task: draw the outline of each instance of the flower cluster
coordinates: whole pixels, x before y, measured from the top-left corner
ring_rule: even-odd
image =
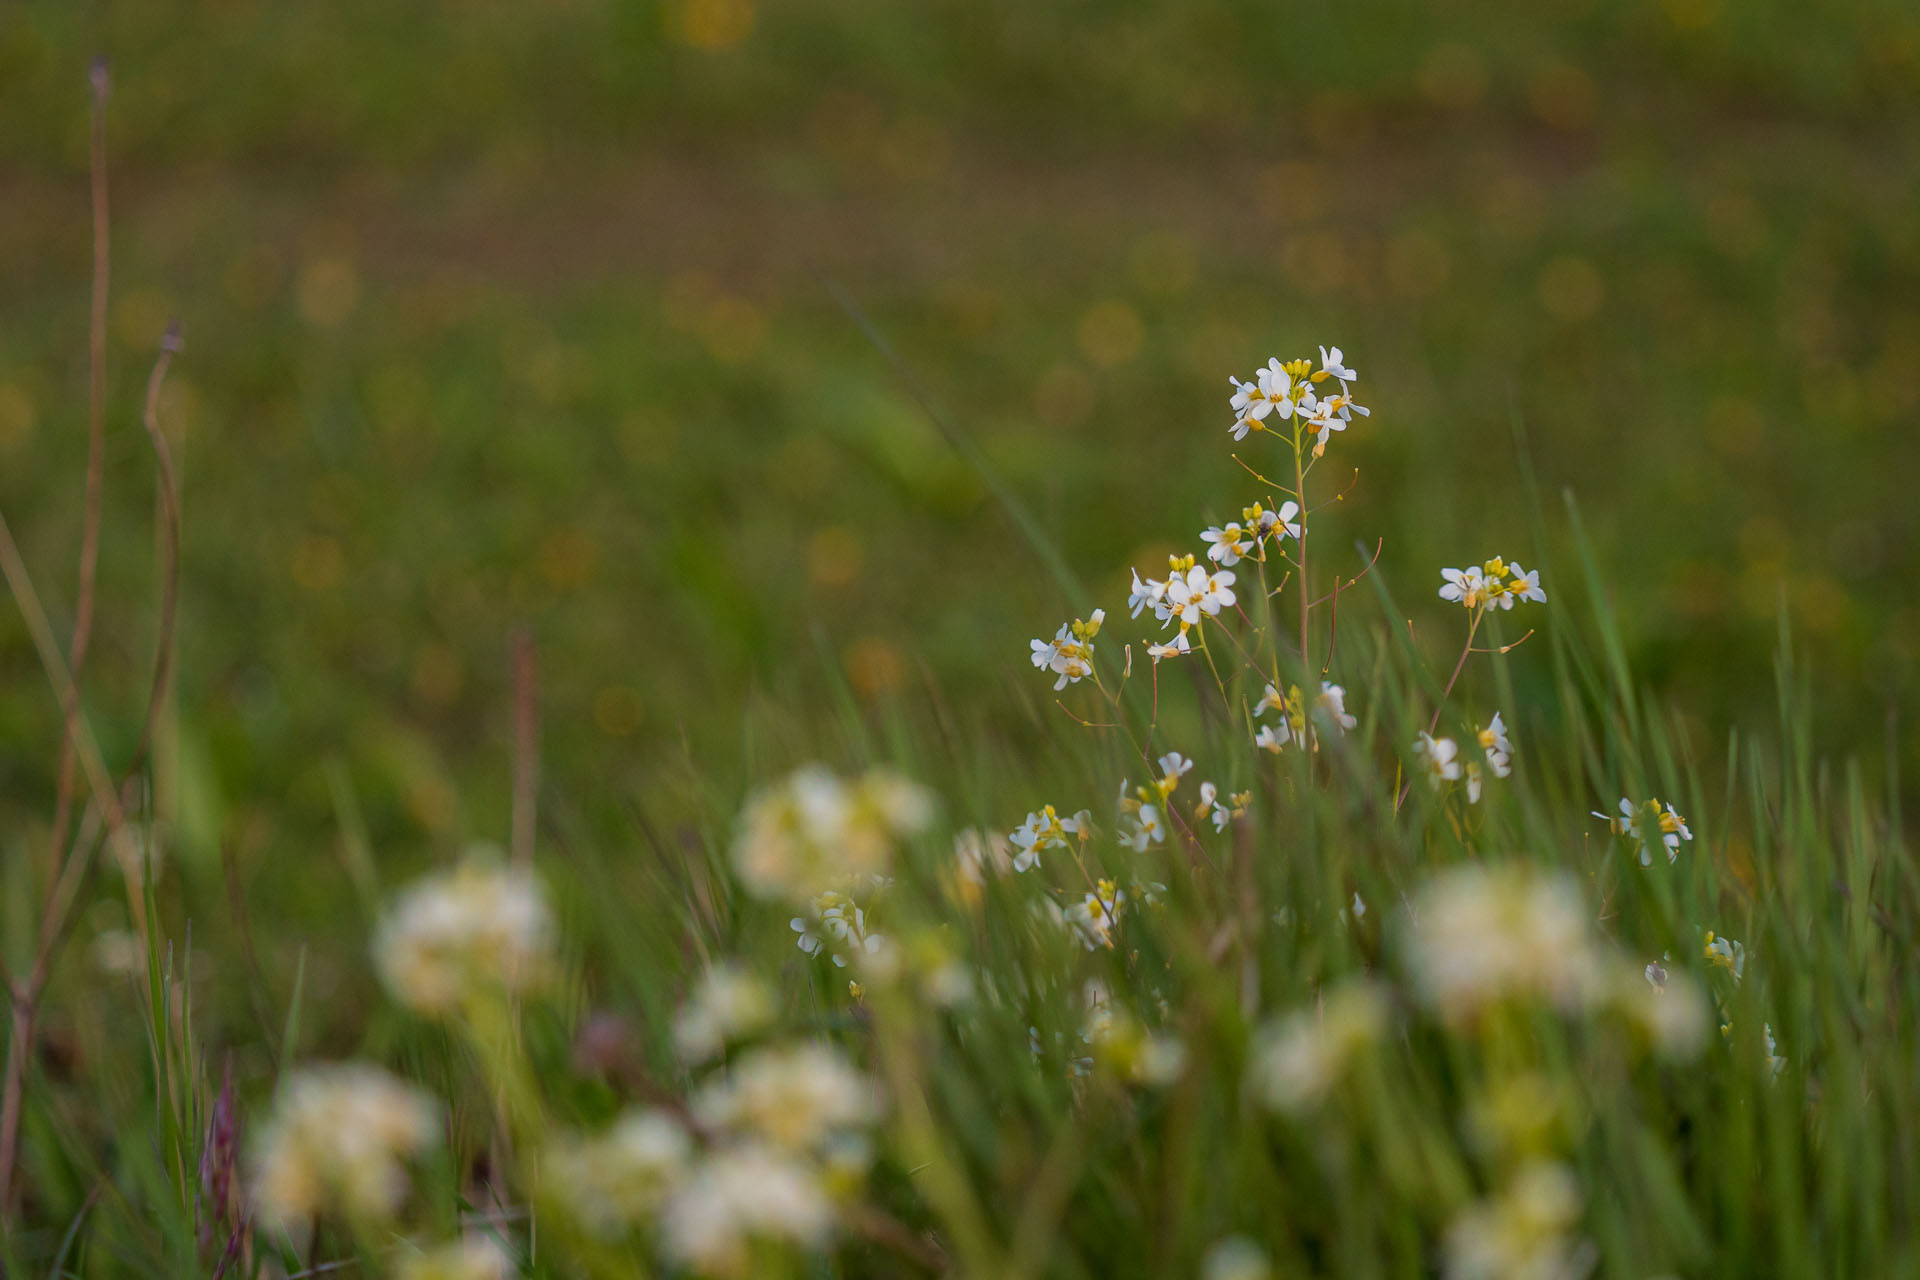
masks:
[[[1189,631],[1204,619],[1215,617],[1238,600],[1231,586],[1237,579],[1231,570],[1201,567],[1191,555],[1169,557],[1169,575],[1165,580],[1141,579],[1134,570],[1129,598],[1130,616],[1136,617],[1149,608],[1163,627],[1178,622],[1178,630],[1173,640],[1149,645],[1148,652],[1156,661],[1190,652]]]
[[[490,1237],[478,1234],[407,1257],[396,1269],[397,1280],[507,1280],[519,1272],[500,1244]]]
[[[1656,799],[1649,800],[1645,806],[1636,806],[1629,798],[1619,800],[1618,817],[1594,810],[1591,816],[1607,821],[1615,834],[1631,837],[1635,843],[1640,864],[1644,867],[1652,866],[1651,848],[1643,833],[1648,830],[1657,831],[1670,863],[1676,861],[1681,842],[1693,840],[1692,834],[1683,818],[1671,807]]]
[[[603,1134],[576,1137],[559,1143],[542,1166],[549,1194],[590,1232],[605,1239],[624,1236],[632,1226],[658,1210],[666,1195],[681,1179],[693,1151],[693,1142],[685,1126],[669,1113],[653,1108],[633,1108],[622,1114]]]
[[[720,963],[708,969],[688,1002],[677,1013],[673,1028],[676,1047],[689,1062],[701,1062],[720,1054],[729,1044],[758,1033],[771,1023],[774,1011],[771,995],[761,980],[734,963]]]
[[[1299,1113],[1321,1103],[1349,1073],[1357,1059],[1384,1035],[1388,1020],[1388,1002],[1382,989],[1371,981],[1349,980],[1327,994],[1317,1009],[1297,1011],[1265,1027],[1257,1037],[1248,1076],[1259,1099],[1274,1110]]]
[[[269,1231],[285,1234],[303,1230],[321,1212],[338,1212],[357,1222],[380,1222],[397,1213],[408,1191],[407,1163],[439,1139],[438,1109],[425,1094],[377,1067],[362,1062],[303,1067],[284,1077],[255,1151],[252,1202],[257,1220]]]
[[[893,772],[877,768],[856,779],[844,780],[822,766],[809,765],[753,795],[745,809],[733,850],[733,865],[746,889],[759,896],[807,902],[824,888],[855,884],[886,873],[898,843],[923,831],[934,815],[931,793]]]
[[[1490,724],[1476,730],[1475,741],[1482,753],[1482,760],[1463,760],[1459,744],[1450,737],[1435,737],[1424,731],[1418,735],[1412,747],[1418,773],[1425,777],[1432,788],[1438,790],[1464,778],[1467,803],[1476,805],[1482,797],[1485,774],[1504,779],[1511,775],[1513,748],[1500,713],[1496,712]]]
[[[1264,557],[1266,541],[1270,540],[1277,544],[1282,538],[1291,537],[1297,541],[1302,536],[1302,526],[1295,520],[1300,511],[1297,502],[1285,501],[1275,511],[1257,502],[1242,509],[1241,519],[1202,530],[1201,540],[1208,544],[1207,558],[1224,567],[1229,567],[1250,556]]]
[[[1446,1237],[1444,1274],[1448,1280],[1527,1280],[1534,1277],[1561,1277],[1583,1274],[1591,1264],[1580,1265],[1571,1231],[1581,1215],[1582,1200],[1574,1173],[1560,1162],[1538,1159],[1519,1167],[1499,1196],[1473,1204],[1455,1220]]]
[[[1035,639],[1030,642],[1031,660],[1035,667],[1059,676],[1054,687],[1056,692],[1093,674],[1094,641],[1104,622],[1104,609],[1095,609],[1087,619],[1062,624],[1052,641]]]
[[[1023,872],[1037,866],[1044,850],[1069,848],[1069,836],[1084,843],[1092,834],[1091,814],[1084,810],[1065,818],[1060,817],[1052,805],[1044,805],[1040,810],[1029,813],[1021,826],[1011,833],[1008,840],[1016,851],[1011,862],[1012,871]]]
[[[1236,416],[1230,430],[1234,439],[1243,440],[1250,432],[1272,430],[1266,421],[1294,421],[1299,429],[1314,437],[1314,457],[1322,454],[1331,433],[1345,430],[1355,414],[1368,417],[1370,411],[1351,400],[1351,383],[1358,379],[1354,370],[1345,366],[1341,348],[1320,348],[1320,369],[1304,358],[1283,363],[1274,357],[1247,383],[1230,376],[1230,407]],[[1325,386],[1330,381],[1338,382],[1340,390],[1333,393]]]
[[[1460,604],[1470,611],[1493,609],[1511,610],[1517,602],[1546,602],[1546,595],[1539,582],[1539,570],[1525,571],[1520,564],[1495,557],[1478,567],[1442,569],[1443,584],[1439,589],[1439,598]]]
[[[812,919],[796,915],[788,925],[798,936],[796,945],[804,953],[810,955],[829,954],[836,967],[847,968],[847,956],[864,957],[878,954],[886,944],[884,935],[869,928],[866,910],[848,894],[830,890],[815,897],[810,904]]]
[[[554,921],[541,888],[530,873],[481,856],[473,856],[454,870],[420,880],[402,894],[375,933],[374,954],[382,978],[396,998],[417,1012],[440,1017],[454,1012],[477,998],[524,994],[549,982],[553,971]]]
[[[1262,722],[1253,736],[1256,747],[1277,754],[1290,744],[1299,744],[1314,750],[1318,749],[1317,735],[1311,733],[1302,692],[1298,685],[1290,686],[1283,698],[1275,684],[1268,683],[1252,711],[1256,720],[1275,712],[1279,718],[1271,722]],[[1313,708],[1314,720],[1343,734],[1357,726],[1357,718],[1346,711],[1345,690],[1342,686],[1323,680]]]

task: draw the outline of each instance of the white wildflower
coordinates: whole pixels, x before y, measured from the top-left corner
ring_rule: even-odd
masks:
[[[408,1191],[407,1162],[438,1140],[437,1108],[428,1096],[378,1067],[357,1062],[296,1068],[282,1080],[255,1151],[252,1199],[257,1218],[267,1230],[282,1234],[303,1229],[316,1215],[336,1211],[358,1221],[382,1221],[396,1214]]]
[[[1539,997],[1571,1010],[1594,997],[1605,974],[1603,959],[1589,935],[1589,915],[1573,882],[1564,875],[1543,873],[1516,866],[1498,867],[1470,864],[1442,872],[1424,887],[1415,902],[1407,967],[1425,999],[1448,1020],[1468,1020],[1488,1005],[1511,997]]]
[[[1257,1038],[1248,1073],[1249,1086],[1263,1103],[1274,1110],[1298,1113],[1319,1104],[1349,1072],[1357,1057],[1379,1041],[1387,1026],[1387,1001],[1379,986],[1364,980],[1349,980],[1328,993],[1318,1008],[1297,1011],[1263,1029]]]
[[[538,881],[528,872],[473,856],[453,870],[428,876],[404,890],[376,930],[373,947],[379,973],[394,997],[418,1013],[445,1016],[478,996],[520,994],[538,989],[551,979],[554,967],[554,921]]]
[[[1209,1248],[1202,1262],[1200,1280],[1271,1280],[1273,1273],[1269,1259],[1263,1250],[1248,1237],[1235,1235],[1221,1239]]]
[[[795,1046],[759,1048],[741,1057],[722,1078],[707,1082],[690,1100],[693,1114],[702,1127],[748,1133],[784,1150],[816,1151],[835,1133],[866,1127],[874,1119],[877,1109],[873,1084],[832,1048],[815,1042]]]
[[[1066,818],[1059,817],[1052,805],[1045,805],[1041,810],[1029,813],[1023,823],[1008,837],[1012,847],[1018,851],[1011,861],[1012,870],[1022,873],[1038,864],[1041,851],[1051,848],[1068,848],[1068,836],[1082,837],[1090,830],[1091,815],[1085,811]]]
[[[693,1151],[690,1137],[680,1122],[662,1111],[648,1108],[627,1111],[603,1134],[566,1140],[556,1146],[542,1166],[547,1187],[554,1199],[594,1234],[607,1238],[621,1237],[655,1211],[680,1178]]]
[[[752,795],[743,813],[733,851],[734,866],[746,888],[757,896],[803,901],[816,894],[821,886],[858,882],[886,873],[898,842],[922,831],[931,820],[934,802],[929,791],[885,769],[875,769],[856,779],[844,780],[820,765],[809,765]]]
[[[1458,780],[1462,775],[1462,764],[1458,757],[1458,745],[1453,739],[1444,737],[1436,739],[1423,731],[1415,741],[1413,751],[1420,762],[1431,786],[1436,789],[1448,782]]]
[[[755,1240],[814,1249],[824,1244],[832,1226],[833,1207],[817,1173],[795,1158],[756,1143],[717,1149],[700,1161],[666,1203],[661,1216],[661,1249],[671,1260],[702,1275],[733,1278],[750,1275]]]
[[[719,1053],[731,1042],[754,1034],[769,1025],[774,1013],[771,995],[762,980],[734,964],[724,963],[708,969],[689,1001],[677,1013],[673,1027],[676,1046],[685,1060],[698,1063]],[[812,951],[806,946],[804,930],[801,950]]]
[[[1558,1280],[1578,1273],[1574,1245],[1568,1234],[1578,1220],[1583,1205],[1574,1173],[1562,1164],[1536,1159],[1517,1170],[1505,1190],[1496,1198],[1475,1203],[1456,1218],[1446,1234],[1444,1275],[1449,1280]]]
[[[507,1280],[520,1272],[498,1242],[487,1236],[475,1234],[421,1253],[417,1253],[403,1259],[394,1271],[396,1280]]]

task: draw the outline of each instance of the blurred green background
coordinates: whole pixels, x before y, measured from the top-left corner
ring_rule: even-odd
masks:
[[[1375,416],[1334,450],[1324,484],[1361,472],[1350,503],[1321,517],[1328,550],[1385,537],[1381,568],[1436,652],[1455,640],[1433,592],[1439,566],[1533,551],[1511,421],[1522,416],[1551,527],[1571,486],[1609,574],[1639,670],[1712,748],[1729,724],[1765,721],[1780,600],[1816,674],[1833,747],[1875,753],[1915,680],[1920,378],[1920,14],[1892,0],[1806,7],[1780,0],[1359,3],[713,0],[111,4],[11,4],[0,18],[0,499],[64,628],[72,603],[86,424],[87,59],[111,57],[114,220],[108,547],[89,708],[121,754],[136,728],[153,614],[152,474],[136,406],[158,335],[177,312],[188,336],[164,413],[185,480],[185,590],[177,715],[167,749],[179,857],[209,885],[225,843],[270,919],[320,927],[331,898],[269,868],[332,847],[343,778],[383,856],[506,832],[510,633],[528,626],[541,651],[548,794],[577,802],[654,794],[741,761],[744,721],[799,756],[842,679],[854,700],[915,699],[930,681],[990,733],[1031,736],[1044,691],[1024,654],[1073,604],[830,294],[829,279],[868,312],[1118,617],[1127,577],[1256,495],[1228,458],[1226,376],[1327,341],[1343,346]],[[0,612],[0,793],[15,846],[45,837],[56,714],[15,611]],[[1548,590],[1581,590],[1563,543]]]

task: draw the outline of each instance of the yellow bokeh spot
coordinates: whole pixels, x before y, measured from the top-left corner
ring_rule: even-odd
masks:
[[[656,411],[634,410],[625,415],[619,426],[619,447],[628,461],[638,466],[648,467],[661,465],[672,459],[678,442],[679,424],[677,419]]]
[[[156,349],[172,315],[171,305],[165,295],[149,290],[134,290],[114,301],[111,311],[111,323],[115,335],[123,345],[141,351]]]
[[[1129,257],[1130,272],[1136,284],[1145,291],[1164,296],[1178,296],[1193,288],[1196,272],[1195,250],[1191,239],[1176,232],[1154,232],[1143,237],[1134,245]]]
[[[452,822],[457,810],[457,798],[451,785],[443,779],[433,776],[427,776],[415,780],[407,791],[407,806],[417,821],[430,831],[438,832],[446,829]]]
[[[760,308],[743,299],[722,295],[712,299],[705,308],[698,322],[698,330],[710,353],[722,363],[743,364],[757,354],[763,342],[767,326],[765,316]]]
[[[1349,282],[1350,266],[1347,245],[1340,234],[1334,230],[1322,228],[1290,236],[1282,245],[1281,254],[1282,265],[1292,282],[1309,295],[1323,297],[1338,293]]]
[[[907,665],[898,648],[884,638],[872,635],[859,638],[847,649],[844,661],[849,679],[858,693],[870,699],[900,688],[905,678]]]
[[[597,545],[591,535],[578,527],[568,526],[553,531],[543,540],[540,551],[540,570],[549,585],[558,593],[584,586],[593,576],[597,559]]]
[[[859,541],[851,531],[841,526],[832,526],[818,531],[809,539],[806,550],[807,576],[818,586],[830,588],[845,587],[857,579],[864,565],[864,553]]]
[[[295,583],[304,589],[316,591],[329,589],[339,584],[345,574],[345,556],[339,540],[329,535],[314,534],[303,537],[296,543],[291,560],[290,571]]]
[[[458,652],[445,643],[433,642],[422,646],[415,657],[411,674],[411,684],[414,694],[425,702],[443,706],[450,703],[458,696],[464,683],[464,667]]]
[[[1138,356],[1144,341],[1144,330],[1141,320],[1133,308],[1118,300],[1106,300],[1087,308],[1080,320],[1077,332],[1080,349],[1096,367],[1111,368],[1126,364]]]
[[[1035,412],[1041,421],[1054,427],[1069,428],[1080,425],[1091,415],[1095,401],[1095,387],[1090,377],[1081,369],[1067,365],[1059,365],[1047,371],[1042,377],[1035,393]]]
[[[1290,161],[1276,164],[1265,171],[1258,180],[1256,197],[1262,214],[1272,220],[1286,223],[1311,221],[1326,211],[1328,200],[1328,179],[1323,167],[1311,161]]]
[[[1580,321],[1591,317],[1598,312],[1604,300],[1605,286],[1599,271],[1592,263],[1578,256],[1562,255],[1551,260],[1542,267],[1536,282],[1536,292],[1541,305],[1553,318],[1568,322]]]
[[[592,715],[596,726],[604,734],[614,737],[629,736],[639,728],[642,716],[642,705],[638,694],[627,685],[609,685],[597,691],[592,702]]]
[[[1711,25],[1718,17],[1722,8],[1722,0],[1663,0],[1662,6],[1675,27],[1684,30],[1698,30]]]
[[[299,313],[306,322],[320,328],[335,328],[350,317],[358,305],[361,294],[359,275],[351,259],[341,254],[312,260],[302,268],[296,288],[296,302]]]
[[[756,11],[752,0],[687,0],[678,11],[678,31],[681,39],[689,46],[712,52],[719,52],[736,48],[751,35],[756,23]]]
[[[1586,129],[1593,124],[1597,107],[1597,93],[1593,80],[1585,72],[1570,64],[1554,61],[1537,68],[1529,82],[1529,100],[1537,117],[1553,127],[1569,131]]]
[[[37,424],[37,415],[31,400],[22,389],[12,383],[0,383],[0,452],[11,453],[25,444],[32,435]]]
[[[1487,77],[1484,61],[1471,46],[1450,40],[1435,46],[1423,58],[1418,71],[1418,84],[1423,95],[1436,106],[1456,110],[1466,109],[1478,103],[1486,93]]]
[[[1753,400],[1743,396],[1724,394],[1714,398],[1707,411],[1705,423],[1708,440],[1716,451],[1727,457],[1744,457],[1753,455],[1760,447],[1764,430],[1764,422],[1759,408]]]

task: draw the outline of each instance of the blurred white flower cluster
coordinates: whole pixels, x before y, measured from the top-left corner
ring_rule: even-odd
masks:
[[[925,830],[935,811],[931,792],[894,772],[877,768],[849,781],[818,765],[808,765],[750,797],[733,849],[733,865],[744,887],[757,896],[807,903],[824,889],[852,886],[886,874],[899,843]]]
[[[520,995],[544,987],[554,975],[555,924],[541,887],[532,874],[477,854],[450,871],[427,876],[404,891],[377,929],[373,946],[377,967],[388,988],[401,1003],[422,1014],[442,1016],[454,1013],[479,997]]]
[[[256,1143],[251,1197],[257,1221],[267,1230],[284,1236],[304,1231],[317,1214],[337,1213],[357,1222],[382,1222],[398,1212],[409,1191],[408,1163],[439,1140],[438,1107],[427,1095],[377,1067],[362,1062],[305,1066],[288,1074],[280,1084],[271,1114]]]

